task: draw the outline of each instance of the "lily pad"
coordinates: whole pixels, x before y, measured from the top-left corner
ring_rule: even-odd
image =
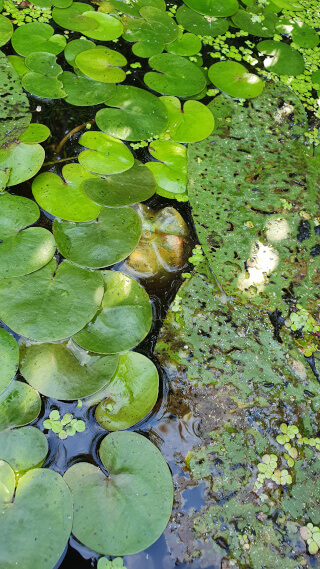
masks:
[[[18,277],[36,271],[48,263],[52,258],[56,249],[55,241],[51,232],[41,227],[31,227],[15,235],[3,240],[0,244],[0,278]]]
[[[255,36],[262,37],[269,37],[274,35],[275,31],[275,26],[278,21],[277,15],[271,12],[263,13],[258,15],[259,20],[256,19],[256,14],[252,13],[252,12],[239,9],[232,17],[232,21],[236,26],[250,34]]]
[[[62,83],[57,77],[62,74],[62,67],[56,63],[56,58],[53,54],[44,52],[35,52],[26,57],[25,62],[31,71],[23,75],[21,80],[23,88],[25,89],[34,95],[44,98],[56,99],[65,97],[66,95],[62,88]]]
[[[12,195],[8,193],[0,194],[0,240],[8,238],[14,235],[26,226],[34,224],[38,219],[40,215],[40,211],[37,205],[31,200],[25,197]]]
[[[154,406],[158,396],[159,378],[157,370],[154,364],[146,357],[139,353],[130,351],[119,356],[119,363],[116,372],[108,384],[103,391],[104,400],[99,404],[95,412],[96,419],[101,426],[106,429],[112,431],[126,429],[143,419],[151,410]]]
[[[142,225],[139,215],[130,207],[124,207],[120,209],[116,208],[103,208],[99,215],[98,219],[89,223],[75,223],[64,221],[55,220],[53,226],[54,235],[60,252],[64,257],[76,264],[84,267],[96,269],[110,266],[126,258],[134,249],[138,243],[141,235]]]
[[[21,77],[26,73],[30,71],[28,67],[24,64],[25,59],[24,57],[16,55],[9,55],[7,58],[10,63],[11,63],[19,77]]]
[[[167,112],[165,107],[160,99],[148,91],[132,86],[118,86],[115,94],[107,103],[108,107],[114,107],[99,110],[95,118],[98,127],[104,132],[109,135],[123,140],[138,141],[150,138],[161,133],[167,123]]]
[[[95,177],[88,173],[87,170],[78,164],[75,163],[64,166],[62,170],[62,174],[65,181],[58,175],[50,172],[41,174],[34,179],[32,186],[32,191],[36,200],[43,209],[53,215],[69,221],[91,221],[97,217],[101,208],[92,202],[86,195],[81,187],[82,181]]]
[[[14,493],[15,489],[15,476],[14,472],[8,463],[0,459],[0,503],[11,503]]]
[[[158,162],[152,161],[147,163],[146,165],[153,174],[159,188],[174,194],[182,194],[186,192],[187,182],[187,154],[186,147],[177,143],[169,141],[161,141],[155,140],[149,148],[150,153]]]
[[[31,123],[26,129],[19,137],[19,141],[29,144],[39,143],[45,141],[50,135],[50,130],[46,125],[37,123]]]
[[[149,65],[160,73],[148,72],[144,75],[144,81],[148,87],[163,94],[174,95],[180,97],[190,97],[197,94],[205,88],[206,84],[206,80],[202,70],[193,63],[181,56],[167,53],[153,56],[149,60]]]
[[[318,46],[320,40],[319,35],[312,27],[305,23],[301,21],[296,21],[293,26],[293,29],[291,35],[293,42],[300,47],[307,48],[313,48]]]
[[[225,34],[229,27],[229,23],[227,19],[220,18],[216,19],[207,18],[184,5],[179,7],[176,13],[176,17],[178,24],[182,25],[184,29],[191,33],[202,36],[215,37]]]
[[[60,475],[53,470],[45,469],[36,469],[26,473],[19,481],[13,503],[3,503],[0,509],[0,560],[2,567],[22,567],[26,569],[52,569],[59,560],[67,544],[72,527],[73,505],[70,491]],[[17,547],[17,543],[23,545],[23,547]]]
[[[79,143],[91,150],[85,150],[80,153],[78,158],[81,165],[90,172],[103,175],[117,174],[125,171],[131,168],[134,163],[134,158],[132,154],[125,144],[117,139],[100,132],[87,132],[80,138]]]
[[[133,17],[140,18],[140,9],[146,6],[151,6],[159,9],[165,11],[166,9],[166,5],[165,0],[110,0],[110,4],[115,8],[124,13]]]
[[[67,8],[61,8],[55,7],[52,12],[52,17],[55,22],[63,28],[69,30],[76,31],[84,33],[98,28],[98,23],[93,19],[88,17],[83,13],[90,11],[94,11],[93,7],[86,3],[78,2],[74,2]]]
[[[73,400],[89,396],[103,388],[113,376],[118,364],[118,356],[110,355],[99,358],[90,356],[85,352],[85,363],[81,362],[65,343],[59,344],[44,344],[21,348],[20,370],[26,381],[43,395],[60,400]]]
[[[123,27],[120,20],[108,14],[102,12],[96,11],[88,11],[83,13],[83,17],[93,21],[96,25],[96,27],[89,30],[83,30],[83,33],[91,38],[102,41],[111,41],[120,37],[123,31]]]
[[[94,319],[82,330],[74,336],[75,342],[83,348],[96,353],[118,353],[135,347],[143,340],[149,331],[152,323],[152,306],[148,295],[142,286],[133,279],[117,271],[104,271],[103,275],[105,286],[105,293],[100,310]]]
[[[29,179],[35,175],[41,167],[44,160],[45,154],[43,147],[38,144],[31,144],[19,143],[17,144],[11,144],[7,149],[3,148],[0,148],[0,170],[4,170],[8,169],[10,173],[8,180],[8,186],[11,186],[19,184]]]
[[[79,463],[72,466],[64,475],[64,479],[70,487],[75,504],[73,528],[72,532],[78,540],[95,551],[107,555],[119,556],[137,553],[147,548],[158,539],[165,528],[171,514],[173,499],[172,478],[168,467],[158,449],[143,436],[130,432],[117,432],[106,436],[101,443],[99,454],[103,464],[108,472],[108,479],[98,467],[88,463]],[[95,531],[87,531],[91,524],[95,526]]]
[[[20,277],[0,280],[0,316],[7,326],[18,334],[39,342],[50,342],[66,338],[77,332],[82,328],[92,319],[99,307],[103,294],[103,280],[100,274],[91,272],[73,265],[67,261],[62,262],[56,270],[56,261],[51,261],[49,264],[34,273]]]
[[[63,35],[55,34],[53,27],[48,24],[39,22],[30,22],[16,28],[16,29],[12,37],[12,45],[15,51],[20,55],[27,56],[30,54],[37,52],[47,52],[56,55],[63,51],[66,45],[66,40]]]
[[[181,101],[177,98],[172,96],[160,97],[160,98],[167,108],[168,114],[168,124],[163,133],[165,137],[175,142],[186,143],[194,142],[202,140],[211,134],[214,127],[214,119],[210,110],[200,102],[191,100],[185,102],[182,110]]]
[[[304,9],[302,5],[298,2],[295,2],[287,0],[273,0],[273,3],[277,6],[282,9],[293,11],[299,11]]]
[[[103,83],[84,77],[80,77],[70,72],[64,71],[60,78],[62,82],[64,91],[66,92],[67,96],[65,100],[70,104],[77,106],[91,106],[105,102],[113,96],[116,90],[116,85]]]
[[[39,394],[28,385],[19,381],[12,381],[10,384],[0,396],[0,455],[15,471],[23,471],[33,467],[43,461],[47,454],[48,450],[48,443],[44,434],[35,427],[23,427],[38,417],[41,407],[41,402]]]
[[[190,33],[181,33],[180,37],[179,37],[173,42],[169,44],[165,48],[167,52],[183,56],[192,56],[197,54],[201,51],[202,43],[198,36],[194,34]]]
[[[10,39],[13,33],[13,27],[12,23],[9,19],[2,15],[0,15],[0,46],[2,46],[6,44]]]
[[[106,48],[99,48],[86,50],[79,53],[75,59],[75,64],[86,76],[98,81],[105,83],[120,83],[125,79],[126,75],[125,71],[120,68],[125,66],[127,62],[126,58],[120,53],[105,47]]]
[[[263,55],[267,55],[263,62],[266,69],[279,75],[296,76],[302,74],[304,71],[305,67],[303,58],[298,51],[285,43],[272,40],[265,40],[258,43],[257,46],[258,51]]]
[[[225,93],[233,97],[242,98],[254,98],[261,94],[265,83],[256,75],[249,73],[245,67],[239,63],[234,61],[223,61],[213,64],[209,69],[209,78],[215,86]]]
[[[7,331],[1,328],[0,329],[0,394],[5,390],[17,372],[19,360],[19,348],[17,343],[14,337]]]
[[[164,50],[165,46],[178,38],[179,33],[179,29],[173,18],[170,17],[168,13],[160,9],[150,6],[146,6],[139,11],[142,18],[134,18],[128,21],[123,38],[128,41],[137,42],[132,49],[133,53],[138,56],[147,58],[160,53]]]
[[[79,39],[73,40],[68,43],[64,51],[64,55],[67,62],[74,67],[75,65],[75,59],[77,55],[83,51],[86,51],[92,49],[96,49],[97,45],[93,42],[83,37]]]
[[[231,16],[237,11],[239,6],[237,0],[185,0],[185,4],[190,8],[199,13],[209,17],[226,17]]]
[[[153,175],[149,169],[143,164],[136,160],[132,168],[122,173],[101,178],[88,179],[83,182],[82,187],[89,198],[96,203],[109,207],[120,207],[143,201],[151,197],[156,192],[156,183]]]

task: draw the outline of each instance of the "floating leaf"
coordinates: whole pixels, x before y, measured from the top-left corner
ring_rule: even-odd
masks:
[[[165,48],[167,52],[183,56],[190,56],[195,55],[199,53],[202,47],[202,43],[198,36],[191,33],[181,33],[180,37],[179,37],[173,42],[169,44]]]
[[[35,419],[39,414],[41,407],[41,402],[39,394],[29,386],[19,381],[12,381],[10,384],[0,396],[0,455],[15,471],[22,471],[33,467],[43,461],[48,451],[48,444],[45,435],[35,427],[24,427],[27,424]],[[19,429],[15,427],[23,427]]]
[[[131,207],[124,207],[119,210],[118,208],[103,208],[99,215],[98,219],[89,223],[73,223],[66,221],[55,220],[53,226],[54,235],[60,252],[64,257],[76,264],[81,266],[95,269],[110,266],[126,258],[134,249],[138,243],[141,235],[141,221],[139,216]]]
[[[185,0],[185,4],[190,8],[194,10],[199,13],[209,17],[225,17],[232,16],[237,10],[239,6],[237,0]]]
[[[20,56],[14,55],[9,55],[7,59],[11,63],[19,77],[21,77],[26,73],[30,71],[28,67],[24,64],[25,58]]]
[[[143,340],[149,331],[152,323],[152,309],[149,297],[141,285],[129,277],[117,271],[106,271],[102,273],[105,283],[105,293],[100,310],[92,322],[74,336],[74,340],[83,348],[96,353],[118,353],[133,348]]]
[[[31,227],[15,235],[3,240],[0,244],[0,278],[18,277],[36,271],[48,263],[53,257],[56,248],[55,241],[51,232],[41,227]]]
[[[15,489],[15,476],[14,472],[8,463],[0,459],[0,502],[3,506],[3,503],[10,503],[13,497]]]
[[[148,91],[132,86],[118,86],[115,94],[107,103],[109,108],[99,110],[95,119],[98,127],[108,135],[125,140],[134,141],[138,141],[150,138],[161,133],[167,122],[167,113],[165,107],[160,99]]]
[[[119,556],[137,553],[147,548],[158,539],[165,528],[171,513],[173,498],[172,478],[168,467],[158,449],[143,436],[130,432],[117,432],[106,436],[100,446],[100,458],[108,473],[108,479],[98,467],[88,463],[79,463],[72,466],[64,475],[64,479],[70,487],[75,503],[73,533],[78,540],[95,551],[107,555]],[[88,525],[94,524],[95,532],[88,532]],[[109,519],[111,523],[105,523]]]
[[[99,307],[103,294],[102,278],[98,271],[94,273],[75,266],[64,260],[56,270],[56,262],[52,260],[49,264],[34,273],[17,278],[0,280],[0,316],[7,326],[18,334],[40,342],[50,342],[66,338],[80,330],[88,322],[92,319]]]
[[[151,155],[159,161],[157,162],[148,162],[147,166],[153,174],[156,181],[159,187],[167,192],[170,192],[174,194],[181,194],[186,192],[187,178],[187,167],[186,163],[187,157],[186,147],[177,143],[169,141],[161,141],[155,140],[149,148],[149,150]]]
[[[122,173],[101,178],[88,179],[83,182],[82,187],[89,198],[96,203],[109,207],[120,207],[143,201],[151,197],[156,192],[156,183],[154,177],[148,168],[143,164],[136,160],[132,168]]]
[[[80,138],[79,143],[91,150],[85,150],[80,153],[78,158],[80,164],[90,172],[104,175],[117,174],[125,171],[131,168],[134,163],[134,157],[126,145],[117,139],[100,132],[87,132]]]
[[[20,55],[27,56],[30,54],[37,52],[47,52],[51,54],[56,55],[63,51],[66,45],[66,38],[62,35],[54,34],[54,28],[48,24],[39,22],[32,22],[30,23],[25,23],[24,25],[17,27],[12,37],[12,45],[15,51]]]
[[[176,17],[178,24],[182,25],[184,29],[191,33],[202,36],[215,37],[225,34],[229,27],[229,23],[227,19],[221,19],[223,18],[215,19],[207,18],[184,5],[178,8],[176,15]]]
[[[86,356],[85,363],[81,362],[66,344],[41,344],[22,348],[20,370],[27,382],[45,396],[60,400],[73,400],[89,396],[103,388],[112,377],[117,367],[118,359],[117,355],[109,355],[101,358]]]
[[[258,16],[261,18],[261,22],[256,20],[256,14],[252,13],[252,12],[239,9],[233,16],[232,20],[235,25],[248,33],[255,36],[262,37],[269,37],[274,35],[275,31],[275,26],[278,21],[277,15],[271,12],[267,13],[262,13]]]
[[[181,101],[177,98],[172,96],[160,97],[160,98],[167,108],[168,114],[168,124],[164,132],[165,136],[173,142],[188,143],[202,140],[211,134],[214,127],[214,119],[210,110],[204,105],[197,101],[186,101],[182,110]]]
[[[312,27],[305,23],[301,21],[294,22],[291,36],[294,43],[300,47],[307,48],[313,48],[318,46],[320,40],[319,35]]]
[[[144,77],[144,81],[148,87],[158,92],[169,95],[174,95],[180,97],[190,97],[202,91],[206,85],[206,81],[203,72],[193,63],[181,56],[166,53],[154,56],[149,59],[149,65],[160,73],[147,72]]]
[[[94,23],[96,23],[96,27],[89,30],[83,30],[83,33],[91,38],[102,41],[111,41],[120,37],[123,31],[123,27],[121,21],[114,17],[108,14],[102,12],[96,11],[89,11],[83,13],[83,17],[86,17],[86,19],[93,20]]]
[[[61,8],[55,7],[52,12],[52,17],[55,22],[63,28],[69,30],[76,31],[84,33],[98,28],[98,24],[95,20],[84,15],[85,12],[92,11],[95,9],[86,3],[77,2],[73,2],[68,8]]]
[[[303,6],[298,2],[294,2],[290,0],[273,0],[273,3],[277,6],[282,9],[294,11],[298,11],[303,10]]]
[[[7,331],[1,328],[0,329],[0,395],[9,384],[16,373],[18,368],[19,358],[19,348],[17,343],[14,337]]]
[[[29,124],[25,131],[20,135],[19,140],[21,142],[29,144],[39,143],[45,141],[50,135],[50,130],[46,125],[37,123]]]
[[[65,97],[66,95],[62,88],[62,84],[58,77],[62,72],[61,66],[56,63],[56,58],[52,53],[36,52],[26,56],[25,62],[31,71],[23,75],[21,82],[23,87],[28,91],[34,95],[44,98],[56,99]]]
[[[257,46],[258,51],[263,55],[267,55],[263,62],[265,68],[279,75],[296,76],[303,73],[305,67],[303,58],[298,51],[285,43],[272,40],[265,40],[258,43]]]
[[[233,97],[242,98],[254,98],[261,94],[264,84],[262,80],[256,75],[249,73],[245,67],[239,63],[234,61],[224,61],[213,64],[209,69],[209,77],[213,84],[227,94]]]
[[[106,429],[112,431],[126,429],[143,419],[151,410],[156,403],[158,395],[159,379],[157,370],[154,364],[146,357],[139,353],[130,351],[119,356],[119,363],[116,372],[108,384],[103,391],[104,400],[99,404],[95,412],[96,419],[101,426]]]
[[[78,164],[74,163],[63,167],[62,172],[65,182],[59,175],[49,172],[38,175],[33,182],[32,187],[33,194],[36,200],[42,208],[57,217],[71,221],[91,221],[97,217],[101,208],[92,202],[86,195],[81,187],[82,181],[95,177],[88,173],[87,170]]]
[[[2,46],[6,44],[10,39],[13,33],[13,27],[12,23],[9,19],[2,15],[0,15],[0,46]]]
[[[17,144],[11,144],[7,149],[3,148],[0,148],[0,169],[2,170],[9,169],[10,173],[8,181],[8,185],[11,186],[19,184],[29,179],[35,175],[41,167],[44,160],[45,154],[43,147],[38,144],[31,144],[19,143]]]
[[[68,71],[62,73],[60,78],[63,84],[63,90],[66,92],[67,96],[65,100],[70,104],[77,106],[91,106],[105,102],[113,96],[116,90],[116,85],[103,83],[84,77],[80,77]]]
[[[120,53],[105,47],[104,49],[100,48],[86,50],[81,52],[76,56],[75,63],[78,68],[87,76],[95,80],[105,83],[120,83],[125,79],[126,73],[120,68],[126,65],[127,61],[125,57]]]
[[[166,5],[165,0],[129,0],[129,2],[126,0],[110,0],[110,4],[120,11],[133,17],[140,18],[140,9],[146,6],[151,6],[159,9],[165,11],[166,9]]]
[[[34,224],[38,220],[40,213],[38,206],[33,201],[21,196],[15,196],[8,193],[0,194],[0,240],[13,236],[26,226]]]
[[[67,544],[72,526],[73,506],[72,499],[69,489],[59,474],[52,470],[46,469],[36,469],[27,473],[19,480],[18,485],[13,503],[3,504],[0,509],[0,535],[1,563],[3,567],[22,567],[26,569],[52,569],[59,560]],[[17,548],[17,544],[24,545]]]
[[[179,34],[179,29],[177,25],[167,12],[151,6],[146,6],[139,11],[142,18],[129,20],[123,38],[128,41],[137,42],[132,49],[133,53],[138,56],[147,58],[160,53],[164,50],[166,44],[170,43],[177,39]]]
[[[95,43],[83,37],[79,39],[73,40],[68,43],[64,51],[64,55],[66,60],[70,65],[75,66],[75,59],[77,55],[83,51],[86,51],[92,49],[96,49],[97,47]]]

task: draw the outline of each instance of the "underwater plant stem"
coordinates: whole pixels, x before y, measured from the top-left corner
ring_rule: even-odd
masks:
[[[73,160],[79,158],[76,156],[72,156],[74,157],[63,158],[65,159],[60,159],[44,163],[42,167],[47,166],[52,166],[59,163],[68,161]]]
[[[56,150],[52,158],[56,158],[60,153],[63,147],[70,137],[78,132],[84,128],[89,124],[92,124],[96,121],[93,119],[91,120],[86,122],[76,127],[67,133],[60,142],[56,148]]]

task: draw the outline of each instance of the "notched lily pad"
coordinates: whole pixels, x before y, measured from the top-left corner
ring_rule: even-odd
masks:
[[[249,73],[245,67],[239,63],[234,61],[224,61],[213,64],[209,69],[209,77],[213,84],[227,94],[233,97],[242,98],[254,98],[261,94],[264,86],[263,81],[256,75]]]
[[[63,28],[69,30],[76,31],[84,33],[98,28],[98,23],[94,19],[86,17],[83,12],[94,11],[94,8],[86,3],[77,2],[73,2],[69,7],[65,8],[61,8],[55,7],[52,12],[52,17],[55,22]]]
[[[75,464],[64,474],[64,479],[71,489],[75,506],[73,533],[77,539],[95,551],[105,555],[119,556],[137,553],[147,548],[158,539],[165,528],[171,513],[173,498],[172,478],[168,467],[158,449],[144,437],[138,434],[129,432],[117,432],[106,436],[100,446],[100,458],[108,473],[108,477],[94,465],[86,463]],[[88,523],[94,524],[95,532],[88,532]]]
[[[257,15],[250,11],[250,7],[247,11],[239,9],[232,17],[232,21],[235,25],[249,34],[260,37],[272,37],[275,32],[275,26],[278,21],[277,15],[271,12],[262,13]]]
[[[105,47],[106,48],[99,48],[86,50],[81,52],[76,56],[75,61],[76,66],[87,76],[95,80],[105,83],[119,83],[125,80],[126,72],[120,68],[127,64],[126,58],[120,53]]]
[[[43,52],[35,52],[26,57],[25,62],[30,71],[29,73],[24,74],[21,81],[24,88],[32,94],[42,98],[47,98],[54,99],[63,98],[67,95],[63,90],[62,82],[58,78],[62,73],[62,69],[60,65],[57,64],[55,55]]]
[[[88,322],[92,319],[99,307],[103,294],[103,280],[99,272],[93,272],[77,267],[66,261],[62,262],[57,269],[55,260],[34,273],[20,277],[0,280],[0,317],[9,327],[18,334],[39,342],[50,342],[66,338],[79,331]]]
[[[185,4],[190,8],[194,10],[199,13],[209,17],[225,17],[232,16],[237,10],[239,6],[237,0],[185,0]]]
[[[7,183],[8,186],[13,186],[21,183],[29,179],[35,175],[41,167],[44,160],[45,154],[43,147],[38,144],[26,144],[21,142],[12,144],[6,149],[4,148],[0,148],[0,171],[9,171]]]
[[[184,5],[179,7],[176,13],[176,17],[178,24],[182,25],[188,32],[201,36],[216,37],[225,34],[229,27],[229,21],[223,18],[215,19],[208,18],[196,12],[187,6]]]
[[[25,197],[12,195],[8,193],[0,194],[0,240],[13,236],[26,226],[34,224],[39,219],[40,211],[37,205],[31,200]]]
[[[30,123],[26,129],[19,137],[19,141],[29,144],[39,143],[45,141],[50,135],[50,130],[46,125],[38,123]]]
[[[9,18],[6,17],[2,15],[0,15],[0,46],[2,46],[6,44],[10,39],[13,33],[13,27],[12,23]]]
[[[87,19],[92,20],[97,26],[89,30],[83,30],[83,33],[93,39],[103,41],[111,41],[116,39],[121,36],[123,30],[123,26],[120,20],[108,14],[102,12],[96,11],[88,11],[83,13],[83,17]]]
[[[158,186],[157,193],[162,190],[175,194],[183,194],[186,192],[187,184],[187,156],[186,147],[177,143],[169,141],[162,141],[156,140],[150,145],[149,150],[151,155],[158,160],[158,162],[152,161],[148,162],[147,166],[153,174]]]
[[[303,58],[298,51],[285,43],[272,40],[265,40],[257,44],[257,48],[260,53],[267,56],[263,62],[265,68],[279,75],[296,76],[301,74],[304,72],[305,66]]]
[[[0,329],[0,394],[6,389],[9,384],[16,373],[18,368],[19,358],[19,348],[17,343],[14,337],[7,331],[1,328]]]
[[[90,150],[85,150],[80,153],[78,158],[81,165],[90,172],[103,175],[117,174],[125,171],[131,168],[134,163],[134,158],[132,154],[125,144],[117,139],[100,132],[86,132],[78,142]]]
[[[118,355],[110,355],[102,357],[91,356],[81,350],[79,354],[70,350],[67,343],[57,344],[44,343],[40,345],[22,346],[20,357],[20,371],[28,383],[43,395],[60,400],[72,400],[87,397],[103,388],[112,377],[117,367]]]
[[[56,249],[55,241],[51,232],[41,227],[32,227],[22,231],[15,235],[3,240],[0,244],[0,278],[4,278],[17,277],[31,273],[39,269],[48,263],[52,258]]]
[[[173,18],[170,17],[168,13],[160,9],[150,6],[146,6],[139,11],[142,18],[129,20],[126,26],[126,30],[123,36],[126,41],[137,42],[132,49],[133,53],[140,57],[150,57],[154,55],[162,53],[166,45],[177,39],[179,34],[179,29]]]
[[[54,34],[54,29],[49,24],[38,22],[31,22],[29,23],[24,23],[24,25],[17,27],[12,37],[12,45],[14,49],[18,54],[26,57],[30,54],[37,52],[47,52],[56,55],[63,51],[66,45],[66,38],[62,35]]]
[[[152,323],[152,306],[148,295],[143,288],[133,279],[117,271],[104,271],[103,275],[105,286],[105,292],[101,308],[94,319],[82,330],[74,336],[75,342],[85,349],[97,353],[118,353],[133,348],[143,340],[149,331]]]
[[[168,124],[162,134],[167,138],[174,142],[187,143],[199,141],[204,139],[211,134],[214,127],[214,119],[210,110],[204,105],[197,101],[186,101],[182,107],[179,99],[175,97],[159,97],[167,108],[168,116]]]
[[[144,81],[148,87],[163,94],[174,95],[180,97],[190,97],[197,94],[205,88],[206,84],[206,80],[203,71],[193,63],[181,56],[167,53],[153,56],[149,60],[149,66],[159,73],[151,72],[147,72],[144,77]]]
[[[77,106],[91,106],[105,102],[113,96],[116,90],[116,86],[113,84],[108,84],[93,80],[86,77],[81,77],[65,70],[60,77],[63,85],[63,89],[67,95],[65,99],[67,103]]]

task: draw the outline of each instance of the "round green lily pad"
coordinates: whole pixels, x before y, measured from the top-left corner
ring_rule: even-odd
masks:
[[[96,27],[90,30],[83,30],[83,33],[91,38],[102,41],[111,41],[120,37],[123,31],[123,27],[120,20],[108,14],[102,12],[96,11],[83,12],[83,16],[90,20],[96,23]]]
[[[298,2],[291,1],[287,0],[273,0],[273,3],[280,8],[292,11],[299,11],[304,9],[302,5]]]
[[[138,56],[147,58],[160,53],[164,50],[165,46],[178,38],[179,33],[179,29],[173,18],[169,16],[168,12],[162,10],[151,6],[146,6],[140,10],[140,14],[141,18],[133,18],[128,21],[123,38],[128,41],[136,42],[132,49],[133,53]]]
[[[68,63],[74,67],[75,65],[75,59],[77,55],[83,51],[88,51],[86,50],[94,49],[97,47],[95,43],[83,37],[79,38],[81,39],[72,40],[67,44],[64,53],[65,58]]]
[[[96,203],[109,207],[120,207],[143,201],[151,197],[156,192],[156,183],[153,175],[146,166],[136,160],[132,168],[122,173],[101,178],[88,179],[83,182],[82,187],[89,198]]]
[[[10,384],[0,396],[0,431],[1,431],[26,425],[35,419],[39,415],[41,407],[41,400],[39,394],[32,388],[28,385],[16,380],[10,383]]]
[[[15,487],[15,476],[14,472],[8,463],[0,459],[0,502],[3,506],[3,503],[10,503],[14,495]]]
[[[149,65],[159,73],[147,72],[144,76],[144,81],[148,87],[163,94],[174,95],[180,97],[190,97],[202,91],[206,85],[206,80],[202,70],[193,63],[181,56],[167,53],[153,56],[149,60]]]
[[[209,17],[226,17],[231,16],[237,11],[239,6],[237,0],[185,0],[185,4],[190,8],[199,13]]]
[[[11,55],[7,56],[7,58],[10,63],[11,63],[19,77],[21,77],[26,73],[30,71],[28,67],[24,64],[25,59],[24,57],[15,55]]]
[[[312,27],[307,24],[302,22],[303,21],[299,21],[294,23],[294,24],[291,36],[294,43],[300,47],[307,48],[313,48],[318,46],[320,40],[319,35]]]
[[[22,231],[19,233],[4,240],[0,244],[0,278],[18,277],[36,271],[48,263],[52,258],[56,249],[55,241],[51,232],[41,227],[32,227]]]
[[[12,468],[18,472],[25,471],[38,465],[44,461],[48,453],[48,442],[46,436],[38,428],[31,426],[27,426],[17,429],[12,429],[0,431],[0,455],[9,463]]]
[[[17,343],[14,337],[7,331],[1,328],[0,329],[0,364],[1,362],[0,371],[0,394],[6,389],[9,384],[16,373],[18,368],[19,358],[19,348]]]
[[[118,355],[110,355],[99,358],[86,356],[85,363],[81,363],[74,353],[70,350],[66,344],[51,344],[45,343],[21,348],[20,369],[21,373],[29,384],[45,396],[60,400],[73,400],[89,396],[103,388],[112,377],[117,367]]]
[[[197,35],[190,33],[184,33],[173,42],[169,44],[165,48],[167,52],[183,56],[192,56],[197,54],[201,51],[202,43],[200,39]]]
[[[34,180],[32,186],[32,191],[36,200],[43,209],[53,215],[69,221],[91,221],[97,217],[101,208],[92,202],[86,195],[81,187],[83,180],[95,177],[79,164],[75,163],[73,164],[65,165],[61,171],[65,181],[58,175],[50,172],[38,175]]]
[[[110,3],[113,7],[126,14],[136,18],[140,18],[140,9],[146,6],[151,6],[159,9],[165,11],[166,9],[166,5],[165,0],[129,0],[129,4],[127,0],[111,0]]]
[[[204,139],[211,134],[214,127],[214,119],[210,110],[200,102],[191,100],[185,102],[182,109],[181,103],[178,98],[171,96],[159,97],[167,108],[168,116],[168,124],[163,133],[171,141],[183,143],[189,143],[199,141]]]
[[[79,463],[72,466],[64,475],[64,479],[70,488],[74,499],[74,514],[73,533],[78,540],[95,551],[105,555],[121,556],[137,553],[147,548],[159,538],[165,528],[171,514],[173,499],[173,485],[170,471],[159,450],[142,435],[126,431],[108,434],[103,440],[100,447],[100,458],[108,473],[108,477],[97,467],[88,463]],[[89,532],[87,527],[94,524],[95,531]]]
[[[127,64],[126,58],[120,53],[105,47],[104,49],[100,48],[86,50],[79,53],[75,59],[75,64],[86,76],[98,81],[105,83],[120,83],[125,79],[126,75],[125,71],[120,68]]]
[[[24,23],[24,25],[17,27],[12,37],[12,45],[15,51],[20,55],[27,56],[30,54],[37,52],[47,52],[56,55],[63,51],[66,45],[66,40],[63,35],[55,34],[54,36],[54,29],[49,24],[38,22],[33,22],[29,23]]]
[[[54,235],[60,252],[64,257],[76,264],[81,266],[95,269],[110,266],[126,258],[134,249],[137,245],[141,236],[142,226],[140,217],[131,207],[122,207],[121,209],[117,208],[103,208],[99,215],[98,219],[89,223],[74,223],[66,221],[55,220],[53,226]]]
[[[11,21],[6,17],[2,15],[0,15],[0,46],[2,46],[6,44],[10,39],[13,33],[13,26]]]
[[[11,186],[19,184],[29,179],[35,175],[41,167],[44,160],[45,154],[43,147],[38,144],[31,144],[20,143],[16,144],[12,144],[6,149],[2,147],[0,150],[0,169],[9,169],[10,173],[8,181],[8,186]]]
[[[90,172],[103,175],[117,174],[125,171],[131,168],[134,163],[134,158],[131,152],[124,143],[117,139],[100,132],[94,131],[92,132],[87,132],[80,138],[79,143],[89,149],[81,152],[78,158],[79,162],[84,168]]]
[[[21,81],[24,88],[32,94],[42,98],[48,98],[53,99],[64,98],[66,95],[62,88],[62,84],[58,76],[62,74],[62,67],[56,63],[56,58],[53,54],[44,52],[35,52],[27,56],[25,60],[26,65],[30,68],[30,72],[23,75]]]
[[[14,235],[26,226],[34,224],[39,219],[40,211],[37,205],[31,200],[21,196],[17,196],[6,193],[0,195],[0,240],[6,239]]]
[[[156,403],[158,395],[159,379],[157,370],[154,364],[146,357],[139,353],[130,351],[119,356],[119,363],[116,372],[103,391],[104,400],[97,406],[95,413],[96,420],[104,428],[111,431],[127,429],[142,419],[149,413]]]
[[[93,11],[95,9],[87,3],[77,2],[73,2],[69,7],[65,8],[61,8],[55,7],[52,12],[52,17],[55,22],[63,28],[69,30],[81,32],[83,33],[88,31],[98,29],[98,23],[94,19],[86,17],[84,13],[89,11]]]
[[[242,98],[254,98],[261,94],[265,83],[256,75],[249,73],[245,67],[239,63],[234,61],[223,61],[213,64],[209,69],[209,78],[215,86],[225,93],[233,97]]]
[[[63,90],[67,93],[66,102],[76,106],[91,106],[105,102],[113,96],[116,90],[116,85],[103,83],[84,77],[77,76],[73,73],[65,71],[60,77],[63,84]]]
[[[100,305],[103,294],[103,280],[99,272],[91,272],[73,265],[67,261],[63,261],[56,270],[56,262],[53,260],[44,267],[33,273],[20,277],[0,280],[0,317],[8,327],[18,334],[39,342],[50,342],[66,338],[76,333],[88,323],[94,316]]]
[[[157,184],[161,189],[174,194],[182,194],[186,192],[187,182],[187,154],[186,147],[180,144],[169,141],[162,141],[156,140],[149,146],[149,152],[158,161],[149,161],[146,165],[153,174]]]
[[[69,489],[60,475],[53,470],[45,469],[36,469],[26,473],[19,481],[13,503],[3,504],[0,509],[0,541],[1,561],[2,567],[20,567],[26,569],[52,569],[59,560],[67,544],[72,527],[73,507],[72,498]]]
[[[103,275],[105,284],[105,292],[100,310],[94,319],[82,330],[74,336],[75,342],[85,349],[97,353],[118,353],[133,348],[143,340],[149,331],[152,323],[152,306],[148,295],[142,286],[133,279],[117,271],[104,271]]]
[[[179,7],[176,13],[176,19],[178,24],[182,25],[184,29],[191,33],[202,36],[215,37],[225,34],[229,27],[229,23],[227,19],[220,18],[216,19],[207,18],[184,5]]]
[[[20,135],[19,140],[21,142],[29,144],[39,143],[45,141],[50,135],[50,130],[46,125],[42,124],[34,123],[30,123],[27,127],[25,131]]]
[[[115,95],[107,101],[108,107],[114,107],[99,110],[95,118],[98,127],[104,132],[109,135],[123,140],[136,141],[147,139],[156,135],[160,134],[165,127],[167,122],[167,112],[165,107],[160,99],[148,91],[132,86],[118,86]]]
[[[265,40],[258,43],[257,48],[260,53],[267,56],[263,62],[265,68],[279,75],[296,76],[302,74],[304,71],[305,67],[303,58],[298,51],[285,43],[272,40]]]
[[[275,31],[275,26],[278,21],[277,15],[271,12],[267,13],[263,13],[259,16],[261,17],[261,21],[256,19],[256,15],[252,12],[239,9],[232,17],[232,21],[236,26],[250,34],[255,36],[262,37],[269,37],[274,35]]]

